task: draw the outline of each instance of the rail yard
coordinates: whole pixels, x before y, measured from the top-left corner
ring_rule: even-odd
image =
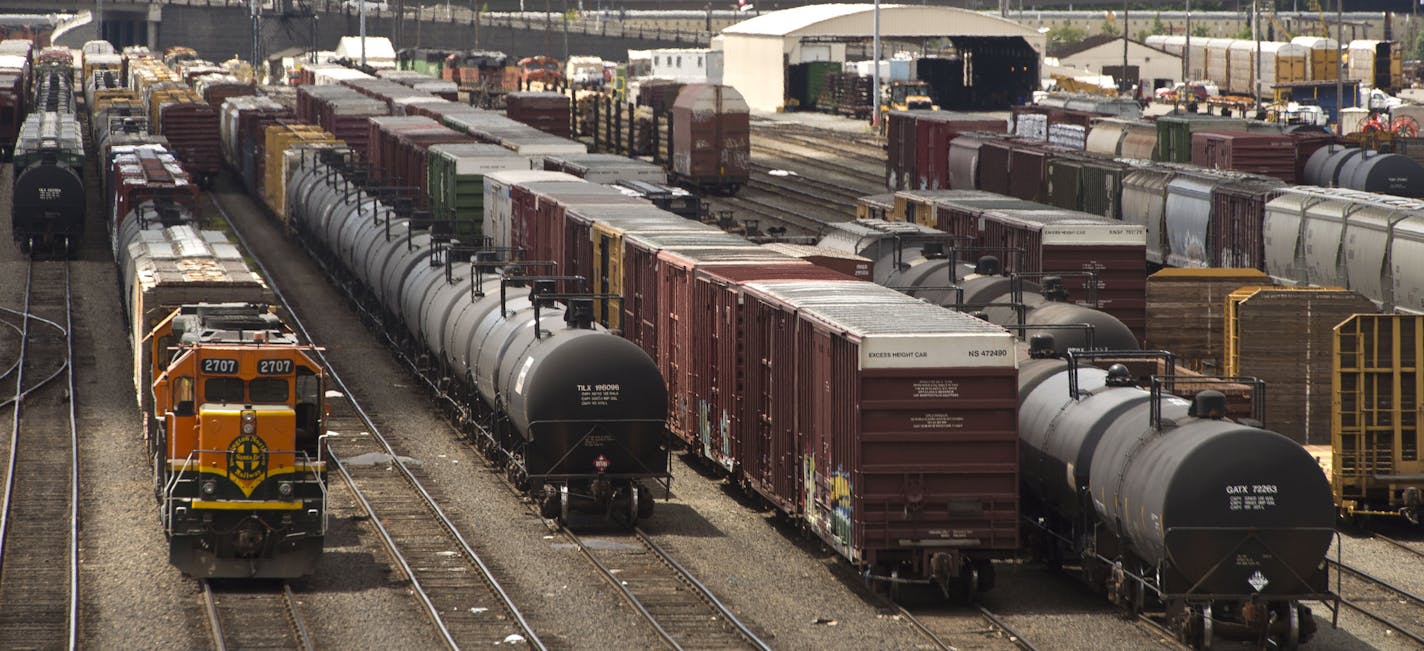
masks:
[[[732,71],[741,38],[817,38],[800,20],[862,20],[864,10],[838,5],[755,18],[727,28],[727,82],[642,80],[637,91],[544,56],[406,51],[398,62],[292,60],[272,79],[243,61],[207,62],[196,49],[0,40],[0,102],[14,123],[0,124],[0,231],[0,366],[0,411],[13,432],[0,440],[0,646],[22,648],[895,648],[899,649],[1424,648],[1424,471],[1419,458],[1417,356],[1424,347],[1424,274],[1413,260],[1424,235],[1424,172],[1406,123],[1373,112],[1360,134],[1175,107],[1064,93],[1021,104],[1037,70],[1029,40],[969,34],[918,72],[934,110],[891,110],[869,129],[860,73],[799,62],[782,71],[798,102],[767,111],[769,85]],[[1232,92],[1249,92],[1260,71],[1229,59],[1241,43],[1154,40],[1237,76]],[[1391,90],[1390,44],[1342,48],[1380,59]],[[886,24],[906,39],[908,8]],[[1271,74],[1299,74],[1278,57]],[[682,49],[653,61],[698,57]]]

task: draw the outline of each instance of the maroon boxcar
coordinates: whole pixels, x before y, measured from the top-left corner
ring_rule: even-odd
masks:
[[[714,84],[687,84],[680,92],[673,106],[671,127],[673,144],[671,174],[677,181],[706,190],[732,194],[748,182],[750,171],[750,120],[749,109],[739,92],[732,87]]]
[[[1211,231],[1211,245],[1215,247],[1212,257],[1218,267],[1263,269],[1265,261],[1263,233],[1266,203],[1280,195],[1285,186],[1279,183],[1265,180],[1249,179],[1219,184],[1212,190]]]
[[[690,352],[697,364],[686,364],[690,378],[685,384],[690,392],[689,402],[696,418],[695,427],[697,440],[693,445],[704,456],[731,472],[739,472],[746,455],[742,445],[746,400],[746,366],[750,361],[743,354],[747,337],[742,298],[742,285],[753,282],[846,280],[835,271],[802,260],[775,264],[756,263],[744,264],[722,262],[715,264],[699,264],[695,271],[691,300],[694,315],[680,321],[697,326],[689,328],[691,340]]]
[[[961,188],[956,186],[951,189],[977,189],[1004,195],[1010,195],[1010,169],[1013,145],[1009,140],[992,139],[982,141],[978,150],[976,173],[978,185],[974,188]]]
[[[1092,272],[1096,274],[1096,307],[1120,319],[1141,340],[1146,333],[1145,295],[1146,287],[1145,228],[1076,211],[1056,209],[1042,210],[1021,210],[994,208],[980,213],[978,243],[983,246],[1023,251],[1021,264],[1014,264],[1015,256],[1005,257],[1005,270],[1029,273],[1071,273]],[[1086,277],[1064,276],[1064,287],[1069,290],[1071,299],[1081,301],[1087,298],[1090,288]]]
[[[1296,139],[1289,135],[1264,133],[1199,131],[1192,134],[1192,163],[1204,168],[1233,170],[1274,177],[1290,183],[1297,183],[1297,162]]]
[[[371,165],[370,178],[389,184],[396,183],[399,153],[398,140],[399,134],[404,131],[438,126],[433,120],[421,117],[385,116],[368,118],[367,157]],[[404,184],[405,179],[399,179]]]
[[[571,137],[571,108],[569,96],[552,92],[514,92],[506,95],[506,114],[509,118],[536,128],[542,131],[563,137]]]
[[[911,189],[944,189],[950,187],[949,155],[951,142],[960,134],[973,131],[1004,132],[1006,123],[1003,119],[991,118],[974,114],[966,114],[945,111],[919,112],[915,120],[914,142],[915,160]]]
[[[993,586],[991,558],[1011,555],[1018,546],[1017,364],[1013,336],[998,327],[867,282],[748,283],[743,291],[747,329],[747,399],[743,445],[746,480],[780,508],[804,519],[811,530],[873,579],[923,580],[970,593]]]
[[[685,248],[690,251],[700,248],[716,248],[721,251],[730,248],[757,248],[744,239],[721,231],[713,227],[697,228],[706,225],[677,218],[681,223],[670,218],[677,217],[668,213],[666,218],[655,222],[627,223],[623,226],[622,251],[624,280],[621,324],[624,337],[642,347],[666,374],[666,360],[662,358],[661,340],[666,334],[662,327],[664,320],[662,312],[667,310],[663,288],[665,270],[659,253],[669,247]]]
[[[798,263],[795,259],[727,234],[717,233],[690,237],[686,234],[662,234],[654,236],[628,236],[625,241],[627,249],[651,248],[653,242],[663,242],[655,263],[648,261],[656,271],[656,301],[644,300],[640,306],[641,314],[625,316],[625,325],[636,320],[642,324],[643,344],[653,343],[658,351],[655,356],[668,388],[669,401],[668,424],[670,430],[694,449],[699,445],[696,405],[692,395],[693,375],[700,371],[693,358],[697,332],[710,326],[705,314],[712,306],[696,303],[694,277],[698,268],[716,265],[735,265],[758,264],[769,266]],[[625,254],[629,269],[634,266],[631,258]],[[741,240],[740,246],[726,238]]]

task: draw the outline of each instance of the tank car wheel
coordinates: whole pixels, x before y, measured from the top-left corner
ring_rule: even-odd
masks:
[[[627,526],[629,530],[635,529],[639,518],[640,506],[638,486],[634,485],[629,487],[628,508],[626,514],[627,522]]]
[[[570,498],[568,484],[560,485],[559,494],[559,505],[560,509],[559,516],[559,523],[567,528],[570,514]]]
[[[887,583],[887,589],[888,597],[894,602],[898,603],[901,596],[901,585],[899,581],[899,568],[890,570],[890,579]]]
[[[1278,648],[1288,651],[1293,651],[1299,648],[1301,643],[1301,622],[1299,610],[1294,604],[1287,604],[1287,631]]]
[[[1213,648],[1214,642],[1212,611],[1210,604],[1202,606],[1199,619],[1200,623],[1200,629],[1198,643],[1196,648],[1205,650]]]

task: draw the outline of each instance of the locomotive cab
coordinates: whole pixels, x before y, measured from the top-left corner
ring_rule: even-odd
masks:
[[[152,331],[154,419],[158,425],[153,440],[162,516],[170,543],[170,560],[185,573],[197,577],[256,578],[294,578],[313,572],[325,531],[325,464],[322,458],[322,370],[309,353],[265,306],[244,304],[184,306]]]

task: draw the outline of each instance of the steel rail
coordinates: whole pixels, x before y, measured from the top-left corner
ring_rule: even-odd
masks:
[[[488,566],[461,534],[428,491],[400,457],[366,411],[354,398],[352,392],[326,356],[325,351],[318,348],[313,352],[326,369],[327,376],[346,397],[348,403],[367,428],[371,435],[389,455],[392,465],[397,468],[435,514],[439,522],[459,544],[464,553],[477,567],[492,590],[504,605],[530,645],[537,649],[547,649]],[[403,556],[397,551],[394,540],[384,526],[380,525],[378,517],[337,456],[333,452],[330,457],[370,515],[387,546],[405,571],[426,610],[450,647],[459,648],[441,614]],[[286,310],[294,327],[308,343],[313,341],[311,335],[285,295],[274,283],[269,283],[274,296]],[[229,224],[242,247],[249,252],[253,250],[225,207],[210,197],[211,202]],[[254,256],[253,261],[263,276],[270,279],[272,275],[261,259]]]

